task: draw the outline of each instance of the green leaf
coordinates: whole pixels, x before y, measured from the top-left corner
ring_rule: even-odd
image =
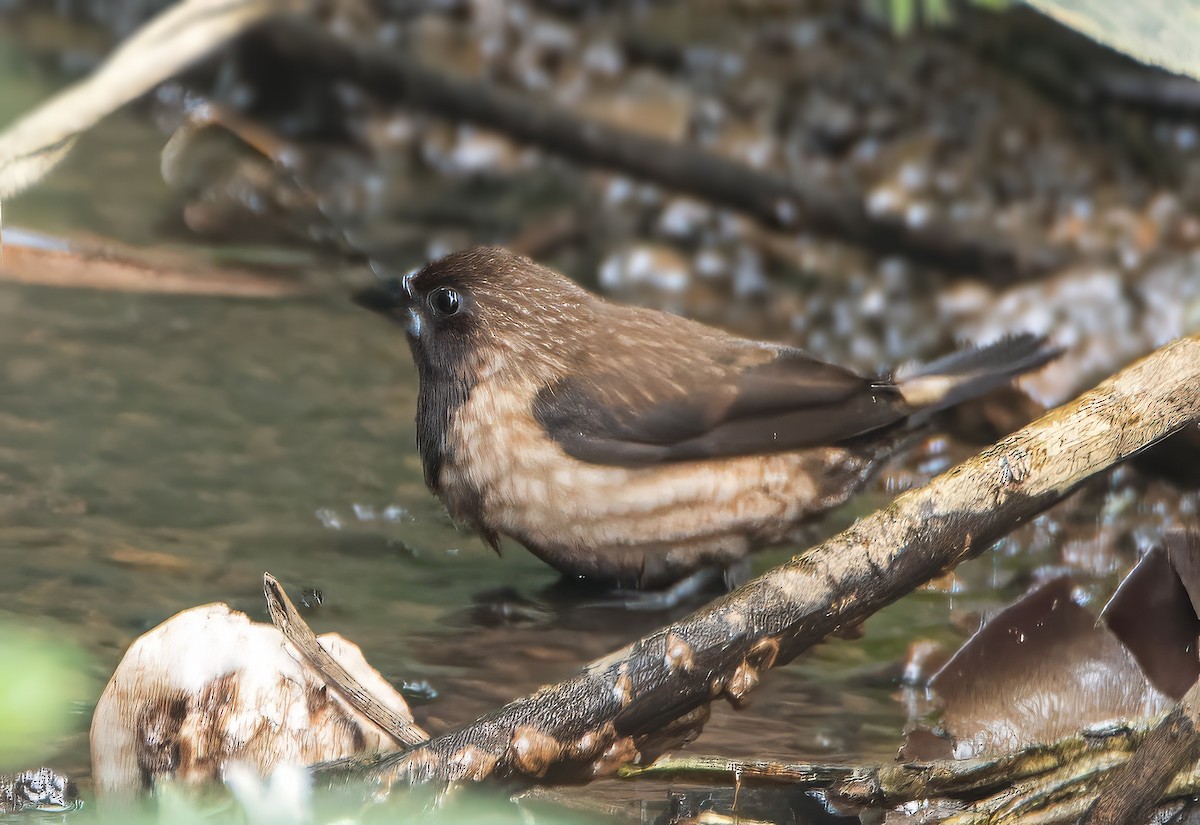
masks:
[[[55,639],[43,632],[30,630],[13,624],[0,625],[0,771],[32,768],[61,743],[62,738],[74,728],[78,721],[70,716],[73,703],[91,701],[90,680],[86,675],[86,659],[75,646]]]
[[[889,9],[892,29],[898,35],[907,35],[913,29],[916,17],[916,0],[891,0]]]

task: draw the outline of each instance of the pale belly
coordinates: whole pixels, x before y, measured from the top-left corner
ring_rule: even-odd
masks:
[[[572,458],[551,441],[524,410],[512,408],[479,387],[468,402],[472,414],[458,417],[451,433],[452,451],[441,472],[441,494],[452,516],[470,524],[485,525],[518,541],[565,574],[614,580],[628,586],[654,586],[669,583],[703,567],[732,564],[757,547],[785,540],[799,523],[848,499],[869,471],[871,461],[860,452],[837,448],[821,448],[770,455],[687,462],[640,468],[625,468],[585,463]],[[488,422],[468,427],[463,421]]]

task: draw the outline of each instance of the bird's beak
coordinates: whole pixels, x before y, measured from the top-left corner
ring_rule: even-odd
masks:
[[[421,330],[421,317],[417,309],[411,282],[415,272],[398,277],[384,265],[372,260],[370,268],[379,282],[378,286],[363,289],[354,294],[353,299],[358,305],[391,318],[405,325],[410,336],[419,337]]]
[[[389,298],[392,310],[400,310],[407,309],[411,306],[413,297],[410,282],[414,272],[409,272],[401,277],[397,276],[383,264],[377,261],[370,261],[370,269],[380,283]]]
[[[389,292],[393,301],[391,314],[400,319],[407,320],[406,329],[410,337],[414,339],[419,338],[423,327],[421,314],[417,306],[412,284],[412,280],[420,270],[413,270],[398,278],[388,272],[376,262],[372,262],[371,267],[373,272]]]

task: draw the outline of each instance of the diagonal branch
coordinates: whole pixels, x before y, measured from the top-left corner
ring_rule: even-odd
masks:
[[[518,700],[403,754],[384,757],[369,765],[329,766],[325,774],[366,772],[381,780],[476,780],[491,777],[551,781],[578,780],[611,773],[623,764],[647,761],[662,749],[664,735],[687,736],[702,720],[711,700],[722,697],[738,703],[757,683],[765,669],[787,662],[841,627],[854,625],[928,580],[987,549],[995,540],[1063,498],[1079,483],[1200,418],[1200,336],[1178,340],[1110,378],[1095,389],[987,449],[812,550],[785,563],[707,607],[585,667],[578,675]]]

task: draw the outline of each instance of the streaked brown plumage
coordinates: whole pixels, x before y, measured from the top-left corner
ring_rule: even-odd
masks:
[[[667,313],[606,302],[545,267],[496,247],[453,254],[405,277],[390,297],[362,301],[408,322],[408,337],[420,377],[416,432],[427,483],[456,519],[478,531],[495,548],[501,535],[512,537],[564,574],[607,580],[625,587],[658,587],[710,566],[728,567],[759,546],[783,541],[805,520],[847,500],[895,443],[903,425],[1004,383],[1054,356],[1038,338],[1018,337],[988,348],[955,354],[898,383],[865,378],[782,345],[748,340]]]

